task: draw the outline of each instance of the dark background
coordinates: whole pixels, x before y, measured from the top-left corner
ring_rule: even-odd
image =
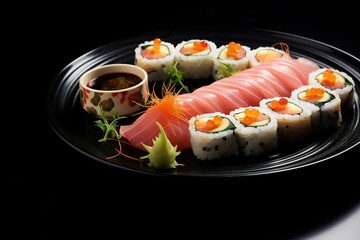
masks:
[[[173,29],[175,35],[177,29],[187,27],[223,26],[236,28],[251,27],[275,30],[299,35],[332,45],[359,58],[360,54],[356,8],[349,4],[335,5],[318,3],[317,7],[305,2],[255,2],[245,3],[233,1],[211,3],[202,1],[172,3],[156,1],[144,4],[135,2],[111,3],[104,2],[77,7],[72,3],[61,2],[50,5],[30,5],[37,11],[31,11],[14,31],[20,35],[12,40],[15,46],[10,55],[14,61],[21,59],[29,68],[20,69],[29,73],[25,86],[31,87],[34,108],[25,107],[24,111],[29,114],[16,125],[21,128],[21,143],[16,135],[16,149],[9,160],[11,164],[10,171],[6,171],[6,195],[10,205],[5,205],[10,212],[10,227],[12,235],[24,234],[28,236],[54,238],[60,236],[104,236],[110,233],[121,239],[126,235],[140,237],[142,233],[149,237],[212,236],[233,236],[250,239],[293,239],[321,234],[323,230],[333,229],[346,220],[349,214],[360,207],[358,163],[355,157],[359,152],[359,147],[346,152],[339,158],[299,170],[266,176],[242,178],[209,179],[189,178],[183,179],[146,176],[119,170],[87,158],[64,143],[52,130],[47,122],[46,103],[48,88],[59,72],[75,59],[92,50],[107,43],[132,37],[154,31]]]

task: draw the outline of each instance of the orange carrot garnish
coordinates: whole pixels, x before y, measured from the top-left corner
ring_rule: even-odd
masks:
[[[275,46],[279,45],[281,50],[282,51],[284,52],[286,57],[290,57],[290,51],[289,47],[286,43],[282,42],[279,42],[274,44],[273,43],[272,47],[277,47]]]
[[[118,139],[106,139],[109,140],[113,140],[118,142],[119,149],[115,148],[116,154],[105,158],[106,160],[110,160],[117,157],[121,155],[127,158],[138,161],[143,162],[143,160],[139,158],[135,157],[133,157],[122,152],[122,148],[121,141]],[[125,143],[127,142],[122,142]]]
[[[145,104],[147,105],[137,104],[147,109],[145,111],[151,112],[154,111],[166,117],[166,123],[164,123],[164,127],[170,127],[175,134],[174,128],[173,130],[172,124],[181,121],[188,122],[187,113],[188,109],[181,104],[181,100],[178,97],[182,89],[176,92],[175,91],[175,85],[168,86],[163,82],[162,89],[162,97],[158,97],[154,88],[150,96],[150,100]],[[144,112],[138,112],[139,115]],[[153,87],[155,88],[155,84]]]

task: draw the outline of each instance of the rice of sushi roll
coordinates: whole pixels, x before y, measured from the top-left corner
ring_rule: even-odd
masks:
[[[189,126],[191,147],[194,154],[198,159],[203,160],[211,160],[230,156],[234,156],[238,155],[238,146],[234,132],[235,127],[233,123],[228,116],[219,112],[213,113],[207,113],[199,115],[192,117],[189,121]]]
[[[312,127],[314,132],[324,131],[332,129],[340,126],[342,121],[341,106],[341,101],[339,95],[331,90],[326,88],[322,86],[304,85],[296,89],[291,92],[291,98],[298,100],[310,109],[312,113],[311,116]]]
[[[214,62],[213,71],[212,75],[215,80],[230,76],[231,75],[224,75],[220,69],[226,67],[226,65],[230,67],[233,72],[241,71],[248,68],[249,64],[249,60],[251,49],[248,47],[234,42],[230,42],[226,45],[223,45],[218,48],[215,55],[216,59]]]
[[[285,58],[290,57],[288,52],[285,51],[271,46],[272,47],[259,47],[255,49],[251,50],[249,60],[249,67],[253,67],[258,65],[264,62],[266,62],[276,58]]]
[[[329,89],[338,94],[341,100],[341,106],[343,110],[351,108],[353,104],[354,100],[354,86],[355,84],[353,79],[347,73],[340,71],[336,69],[325,68],[321,68],[315,71],[314,71],[309,74],[309,85],[315,85],[319,86],[320,85],[325,87]]]
[[[175,48],[173,44],[165,42],[158,38],[156,38],[152,41],[146,41],[143,43],[139,44],[135,51],[135,65],[139,66],[145,70],[148,74],[148,78],[149,82],[156,81],[162,81],[167,80],[168,76],[164,70],[168,66],[173,65],[175,60]]]
[[[213,60],[217,48],[215,44],[208,40],[204,40],[194,39],[193,40],[183,41],[175,46],[175,61],[178,61],[178,69],[184,73],[183,78],[197,79],[208,78],[212,75],[213,64]]]
[[[278,135],[277,131],[278,125],[275,115],[270,111],[264,108],[256,107],[241,107],[230,112],[229,115],[234,117],[235,133],[239,147],[239,152],[246,156],[259,156],[273,151],[277,149],[278,145]]]
[[[311,120],[311,110],[305,106],[297,100],[287,97],[275,97],[261,100],[259,104],[260,107],[268,109],[274,113],[278,123],[278,134],[280,142],[289,143],[297,143],[302,142],[310,138],[312,133]]]

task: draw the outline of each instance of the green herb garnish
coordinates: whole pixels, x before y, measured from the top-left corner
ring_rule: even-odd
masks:
[[[168,75],[169,76],[167,80],[166,81],[168,84],[168,86],[176,85],[180,85],[186,92],[189,92],[189,90],[187,86],[183,84],[183,78],[184,72],[178,69],[177,66],[179,62],[180,61],[176,61],[175,63],[164,68],[164,70]]]
[[[233,66],[231,64],[225,63],[221,61],[218,59],[214,59],[215,62],[216,60],[219,64],[219,67],[215,77],[216,79],[216,80],[224,78],[229,77],[241,71],[242,70],[234,70]]]
[[[101,110],[101,113],[102,119],[101,119],[94,121],[94,125],[100,128],[102,128],[101,129],[103,133],[103,138],[102,138],[97,141],[102,142],[106,142],[108,139],[113,138],[120,139],[121,137],[117,130],[118,124],[117,126],[117,121],[121,119],[126,118],[125,116],[118,116],[114,115],[113,118],[113,119],[109,124],[109,122],[105,115],[105,111]]]

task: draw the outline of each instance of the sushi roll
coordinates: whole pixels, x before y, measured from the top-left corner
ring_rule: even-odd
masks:
[[[291,92],[291,98],[298,100],[310,109],[312,113],[311,116],[312,127],[314,132],[324,131],[332,129],[340,126],[342,121],[341,106],[341,102],[340,98],[338,94],[322,86],[305,85],[296,89]]]
[[[234,133],[235,126],[228,116],[219,112],[209,113],[199,115],[192,117],[189,121],[190,141],[192,150],[194,154],[198,159],[203,160],[211,160],[234,155],[234,156],[238,155],[238,145],[236,141],[236,137]]]
[[[163,41],[159,38],[156,38],[152,41],[146,41],[143,43],[139,44],[135,51],[135,62],[134,60],[135,65],[139,66],[145,70],[148,74],[148,78],[149,82],[156,81],[162,81],[167,80],[168,76],[164,70],[168,66],[173,65],[175,60],[175,48],[173,44]]]
[[[259,156],[273,151],[277,149],[278,145],[278,135],[277,131],[278,125],[275,115],[270,111],[264,108],[256,107],[249,107],[243,108],[243,107],[231,111],[229,115],[235,118],[234,124],[236,128],[234,130],[239,146],[239,153],[240,153],[246,156]]]
[[[290,57],[289,53],[287,51],[276,48],[271,46],[272,47],[259,47],[255,49],[251,50],[249,58],[249,67],[253,67],[258,65],[262,63],[262,62],[266,62],[276,58],[286,58]]]
[[[216,80],[232,75],[232,73],[243,70],[248,68],[249,62],[249,58],[251,50],[249,47],[234,42],[230,42],[226,45],[223,45],[216,50],[216,59],[214,62],[212,77]],[[230,75],[228,69],[225,69],[228,71],[222,71],[222,69],[227,67],[231,67],[231,71]]]
[[[297,100],[287,97],[275,97],[261,100],[259,104],[260,107],[268,109],[274,113],[278,123],[278,134],[280,142],[289,143],[297,143],[302,142],[310,138],[312,133],[311,122],[311,111]]]
[[[213,60],[217,48],[215,44],[209,40],[205,40],[193,39],[194,40],[183,41],[175,46],[175,61],[178,61],[178,69],[184,73],[183,78],[197,79],[208,78],[212,75],[213,64]]]
[[[354,100],[354,86],[355,84],[353,79],[347,74],[336,69],[326,68],[321,68],[315,71],[314,71],[309,74],[309,85],[323,86],[331,90],[339,95],[341,100],[341,106],[343,110],[351,108],[353,104]]]

